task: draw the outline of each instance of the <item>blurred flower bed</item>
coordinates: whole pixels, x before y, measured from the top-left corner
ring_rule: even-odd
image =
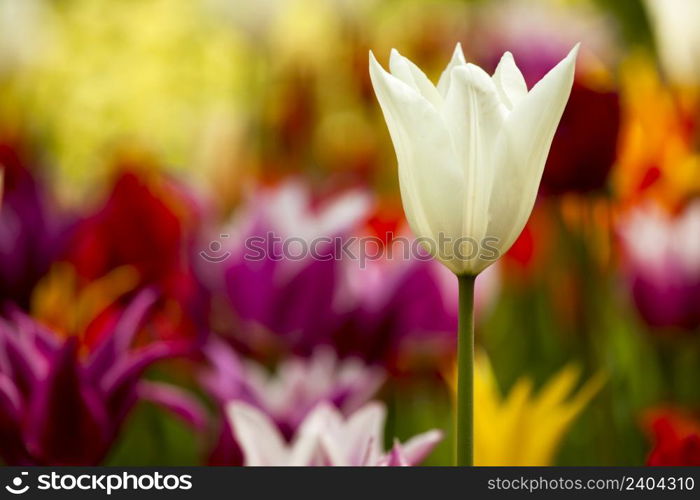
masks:
[[[467,58],[492,71],[504,50],[510,49],[530,86],[580,41],[582,45],[573,90],[553,143],[534,213],[514,247],[476,281],[475,455],[480,465],[700,465],[700,39],[700,7],[689,1],[615,0],[462,1],[450,0],[289,0],[281,1],[183,0],[0,0],[0,162],[3,184],[0,214],[0,458],[5,464],[430,465],[451,464],[453,379],[457,318],[456,278],[433,261],[387,253],[397,240],[412,241],[401,209],[393,149],[370,83],[367,65],[370,48],[384,64],[394,46],[436,78],[459,41]],[[372,241],[363,260],[353,259],[330,244],[303,258],[246,258],[250,240],[271,251],[274,235],[307,244],[323,237]]]

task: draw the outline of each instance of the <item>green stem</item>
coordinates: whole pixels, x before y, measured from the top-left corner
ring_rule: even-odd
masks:
[[[457,394],[456,417],[456,466],[473,466],[473,368],[474,346],[474,319],[473,315],[474,303],[474,292],[475,276],[464,275],[458,276],[459,290],[458,348],[457,369]]]

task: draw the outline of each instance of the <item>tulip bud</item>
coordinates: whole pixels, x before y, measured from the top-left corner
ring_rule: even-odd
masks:
[[[506,51],[492,76],[477,66],[466,62],[459,44],[436,87],[417,66],[394,50],[391,54],[390,72],[384,71],[370,51],[370,75],[394,145],[399,165],[399,178],[403,207],[412,230],[432,255],[458,275],[477,275],[507,251],[521,232],[532,210],[551,143],[571,91],[578,45],[530,90],[510,53]]]

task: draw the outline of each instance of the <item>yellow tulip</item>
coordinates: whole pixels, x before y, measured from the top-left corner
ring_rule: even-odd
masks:
[[[538,392],[534,391],[533,382],[529,377],[524,376],[518,379],[506,396],[502,396],[489,361],[485,354],[477,353],[475,360],[474,391],[475,429],[474,456],[476,466],[545,466],[552,465],[560,445],[570,427],[586,406],[601,388],[605,381],[605,376],[600,373],[591,378],[578,391],[573,392],[580,375],[579,369],[571,363],[556,373]],[[454,389],[454,377],[449,378]]]

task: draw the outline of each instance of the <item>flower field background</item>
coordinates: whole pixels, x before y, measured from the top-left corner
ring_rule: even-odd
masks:
[[[504,51],[510,51],[530,88],[581,42],[573,88],[551,148],[533,214],[511,250],[476,279],[475,460],[478,465],[700,465],[700,30],[700,2],[689,0],[537,0],[529,1],[383,0],[124,0],[0,0],[0,164],[3,180],[0,213],[0,460],[7,465],[190,465],[449,465],[453,456],[453,412],[457,319],[457,279],[437,262],[396,251],[396,241],[414,241],[402,212],[395,153],[367,69],[370,49],[385,68],[393,47],[416,63],[435,83],[459,42],[466,58],[492,73]],[[274,256],[272,235],[307,246],[323,237],[351,241],[356,259],[330,244],[319,246],[319,255]],[[265,251],[249,259],[251,240]]]

